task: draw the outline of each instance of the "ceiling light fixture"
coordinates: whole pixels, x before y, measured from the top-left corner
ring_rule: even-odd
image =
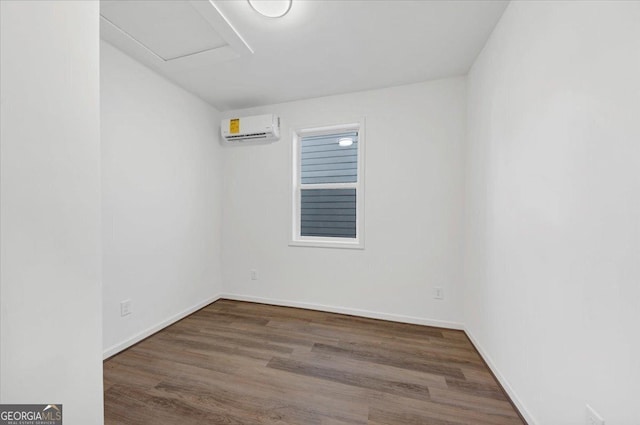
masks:
[[[347,147],[352,145],[353,143],[353,139],[351,138],[345,137],[347,138],[340,138],[338,141],[339,146],[343,147]]]
[[[272,18],[276,18],[281,17],[288,13],[290,9],[292,4],[292,0],[248,0],[248,2],[253,9],[264,16]]]

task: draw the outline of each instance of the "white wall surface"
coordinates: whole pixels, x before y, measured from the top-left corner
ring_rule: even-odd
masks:
[[[223,211],[223,279],[226,293],[242,298],[305,306],[415,322],[454,325],[459,323],[458,301],[462,267],[463,143],[465,135],[466,93],[464,77],[366,92],[321,98],[224,113],[226,117],[276,112],[282,119],[282,139],[274,144],[225,147]],[[366,118],[365,199],[365,250],[289,247],[290,223],[291,128],[328,125],[355,121],[362,117]],[[433,299],[433,289],[436,285],[444,288],[445,299],[440,301]],[[258,280],[250,280],[250,269],[258,271]]]
[[[0,89],[1,121],[0,144],[0,251],[0,289],[1,341],[0,345],[1,403],[62,403],[65,425],[102,424],[101,306],[100,301],[100,166],[99,89],[99,2],[24,2],[2,1],[0,5],[1,25]]]
[[[640,382],[640,2],[512,2],[469,74],[467,193],[467,244],[464,323],[526,411],[531,424],[584,425],[586,403],[590,404],[610,425],[639,425],[640,413],[637,407]]]
[[[198,307],[205,305],[220,293],[221,191],[222,177],[221,156],[218,133],[219,117],[217,110],[154,73],[106,43],[101,43],[101,72],[103,211],[103,283],[104,343],[105,354],[110,355]],[[120,301],[131,299],[133,314],[120,317]]]

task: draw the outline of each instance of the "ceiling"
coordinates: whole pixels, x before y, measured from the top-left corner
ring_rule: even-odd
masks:
[[[101,0],[101,37],[220,110],[227,110],[392,86],[466,74],[506,7],[507,0],[480,1],[326,0],[294,0],[289,14],[277,19],[264,17],[255,12],[246,0]]]

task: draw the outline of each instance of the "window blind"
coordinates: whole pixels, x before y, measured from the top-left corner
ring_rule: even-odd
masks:
[[[356,238],[356,189],[302,189],[301,194],[301,236],[339,237],[346,238]]]
[[[353,183],[357,181],[358,132],[348,132],[344,133],[317,136],[303,137],[301,141],[301,184],[346,183]],[[353,140],[353,144],[345,147],[339,145],[340,138],[349,138]]]

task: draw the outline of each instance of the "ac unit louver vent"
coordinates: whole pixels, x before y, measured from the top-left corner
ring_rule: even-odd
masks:
[[[267,141],[271,142],[279,140],[280,132],[280,121],[278,116],[272,114],[264,115],[225,119],[221,123],[221,133],[224,140],[229,143],[236,143],[244,141]]]

